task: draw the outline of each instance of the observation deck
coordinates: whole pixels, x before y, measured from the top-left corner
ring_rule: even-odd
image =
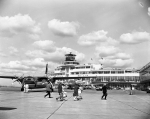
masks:
[[[79,61],[78,63],[75,59],[76,55],[71,53],[70,51],[70,53],[65,55],[66,58],[62,66],[60,67],[75,67],[73,66],[79,65]]]

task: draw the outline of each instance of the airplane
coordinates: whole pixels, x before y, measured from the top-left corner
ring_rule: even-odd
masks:
[[[48,64],[46,64],[46,71],[45,72],[46,76],[23,76],[19,77],[15,76],[0,76],[0,78],[9,78],[13,80],[15,79],[14,83],[15,82],[19,82],[21,85],[21,91],[24,91],[24,85],[27,84],[28,84],[29,89],[32,89],[45,88],[49,80],[50,81],[52,80],[48,77],[47,76],[48,68]],[[52,87],[52,91],[55,91],[53,89]]]

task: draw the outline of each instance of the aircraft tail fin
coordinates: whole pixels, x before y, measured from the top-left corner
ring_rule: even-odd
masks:
[[[48,64],[47,62],[46,67],[45,74],[49,73],[48,72]]]

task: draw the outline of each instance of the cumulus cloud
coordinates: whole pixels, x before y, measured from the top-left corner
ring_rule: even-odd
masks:
[[[40,67],[40,68],[45,66],[46,63],[45,62],[43,58],[34,58],[36,59],[27,60],[23,60],[22,63],[27,66],[29,66]]]
[[[32,19],[29,15],[23,15],[19,14],[11,17],[7,16],[3,17],[0,16],[0,34],[6,37],[8,37],[19,34],[20,33],[26,33],[32,36],[39,34],[41,31],[40,26],[39,28],[39,24],[35,24],[37,23],[33,20]]]
[[[45,58],[34,58],[36,59],[27,60],[23,60],[22,63],[27,66],[34,68],[36,68],[36,70],[41,69],[44,71],[47,63],[48,63],[49,71],[53,71],[54,69],[54,67],[55,69],[58,64],[53,62],[49,62],[51,61],[47,62],[43,59]]]
[[[114,66],[117,68],[118,67],[130,67],[133,62],[133,59],[129,59],[125,60],[121,59],[116,59],[116,62]]]
[[[49,52],[54,52],[56,49],[54,42],[49,40],[39,40],[41,41],[37,41],[33,43],[34,46],[39,49]]]
[[[132,57],[130,55],[125,53],[119,52],[119,53],[109,56],[107,56],[107,58],[112,59],[124,59],[122,60],[130,59]]]
[[[119,48],[112,46],[96,46],[95,50],[96,50],[97,53],[98,51],[99,56],[102,57],[110,56],[111,54],[111,56],[119,52]]]
[[[90,33],[80,36],[78,40],[78,44],[86,46],[94,45],[98,42],[103,42],[108,38],[106,36],[107,32],[103,30],[99,31],[97,31]]]
[[[29,67],[24,65],[19,61],[11,61],[8,63],[1,63],[0,66],[1,68],[10,69],[24,70],[29,70]]]
[[[124,60],[126,59],[130,59],[132,57],[128,54],[124,53],[117,53],[116,56],[116,58],[120,58]]]
[[[40,38],[39,34],[29,34],[28,37],[34,40],[40,40]]]
[[[106,36],[108,32],[104,31],[105,30],[101,30],[99,31],[95,31],[84,35],[80,36],[78,40],[78,44],[84,46],[88,46],[100,44],[105,46],[108,45],[117,45],[119,42],[116,40],[110,37],[108,37]]]
[[[9,55],[4,54],[2,50],[1,49],[0,47],[0,57],[7,57]]]
[[[84,58],[84,54],[78,52],[70,48],[64,47],[60,48],[57,48],[55,52],[44,54],[44,56],[45,60],[50,61],[57,62],[58,63],[62,63],[65,59],[65,54],[67,54],[71,52],[74,54],[76,54],[76,56],[78,59],[81,58],[79,61],[83,60]]]
[[[148,9],[148,14],[150,17],[150,6]]]
[[[119,44],[119,41],[116,40],[110,37],[108,37],[106,41],[101,43],[100,44],[104,46],[115,46]]]
[[[44,53],[42,50],[36,50],[30,51],[31,50],[28,51],[24,54],[28,57],[33,58],[39,58],[43,57]],[[45,53],[45,55],[46,55],[46,54]]]
[[[37,58],[40,57],[44,58],[44,60],[49,62],[49,61],[58,63],[62,63],[65,59],[65,54],[67,54],[71,52],[75,54],[76,54],[76,60],[79,61],[83,61],[85,59],[85,55],[83,53],[79,53],[79,52],[74,50],[70,48],[64,47],[60,48],[56,48],[55,52],[44,52],[40,50],[28,51],[26,52],[26,56],[33,58]]]
[[[11,46],[10,48],[9,46],[9,50],[11,51],[9,51],[11,55],[15,55],[16,56],[18,52],[19,52],[17,48]]]
[[[1,52],[0,52],[0,57],[6,57],[9,56],[5,54]]]
[[[99,62],[105,67],[118,68],[116,67],[121,68],[125,68],[130,67],[133,62],[133,60],[129,54],[121,52],[121,49],[118,48],[114,46],[97,46],[96,49],[96,54],[99,59]]]
[[[104,65],[103,66],[103,68],[107,67],[111,67],[115,65],[115,60],[111,59],[106,59],[102,58],[104,59],[99,59],[100,64]]]
[[[69,21],[61,22],[61,21],[57,19],[54,19],[48,22],[48,26],[52,32],[56,35],[61,36],[73,36],[77,35],[77,29],[79,28],[79,24],[75,22],[67,22]]]
[[[22,75],[22,74],[29,75],[33,75],[38,72],[38,73],[43,74],[45,73],[45,68],[47,63],[50,65],[48,65],[49,67],[48,71],[53,71],[55,67],[59,64],[51,62],[46,62],[43,58],[36,58],[34,59],[27,60],[17,61],[11,61],[7,63],[0,63],[0,67],[1,73],[10,73]]]
[[[131,67],[132,62],[133,64],[133,59],[124,59],[126,60],[120,59],[109,59],[105,58],[107,59],[103,58],[105,59],[101,59],[98,61],[102,64],[103,64],[104,69],[105,67],[118,68],[126,68]]]
[[[121,43],[130,44],[138,44],[143,42],[150,41],[150,34],[146,32],[132,32],[134,33],[130,33],[122,34],[120,37],[120,39]]]

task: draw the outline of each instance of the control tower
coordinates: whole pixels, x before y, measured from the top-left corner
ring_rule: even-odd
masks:
[[[75,59],[76,55],[71,53],[70,51],[70,54],[66,54],[65,56],[66,58],[64,64],[65,65],[79,65],[79,64]]]
[[[76,55],[71,53],[70,51],[70,53],[65,55],[65,57],[66,57],[64,62],[62,66],[61,67],[65,69],[66,78],[67,76],[68,78],[70,70],[72,69],[77,65],[79,65],[79,61],[78,63],[75,59]]]

